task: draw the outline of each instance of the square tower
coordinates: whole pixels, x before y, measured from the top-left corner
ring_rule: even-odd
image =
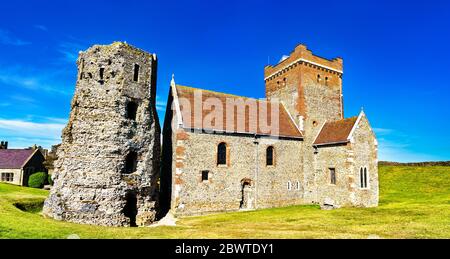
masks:
[[[344,117],[343,111],[342,88],[343,62],[342,58],[337,58],[330,60],[315,55],[304,45],[298,45],[288,57],[285,56],[277,65],[273,66],[270,65],[265,67],[265,72],[266,96],[268,99],[277,98],[284,104],[299,125],[303,125],[303,120],[305,120],[305,126],[309,124],[317,126],[322,124],[327,120],[338,120]]]
[[[58,151],[58,159],[55,164],[54,183],[51,193],[44,206],[44,214],[55,219],[87,224],[110,226],[124,226],[147,225],[155,220],[157,209],[157,180],[159,176],[160,128],[155,106],[157,62],[156,56],[148,53],[124,43],[115,43],[107,46],[96,45],[81,53],[78,60],[78,79],[71,107],[70,120],[63,132],[62,144]]]

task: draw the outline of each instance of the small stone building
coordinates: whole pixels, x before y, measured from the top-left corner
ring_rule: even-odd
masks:
[[[364,112],[358,116],[346,119],[344,115],[342,88],[343,62],[341,58],[330,60],[315,55],[303,45],[298,45],[291,54],[276,65],[265,67],[266,100],[260,100],[177,85],[172,79],[164,126],[161,185],[161,204],[163,211],[171,211],[178,216],[217,212],[256,209],[305,204],[319,204],[327,208],[335,208],[347,206],[370,207],[378,205],[377,141]]]
[[[158,188],[160,152],[160,128],[156,108],[156,85],[157,57],[127,44],[118,42],[107,46],[96,45],[81,53],[78,59],[78,78],[74,96],[72,102],[69,122],[63,132],[62,143],[58,149],[53,176],[54,184],[49,197],[45,202],[43,214],[51,218],[79,223],[109,226],[137,226],[148,225],[155,220],[158,209]]]
[[[37,172],[46,172],[44,165],[45,158],[39,149],[8,149],[7,142],[2,142],[2,147],[0,150],[0,182],[23,186],[28,186],[28,182],[29,176]]]

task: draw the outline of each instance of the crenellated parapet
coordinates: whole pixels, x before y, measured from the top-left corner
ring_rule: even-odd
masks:
[[[283,60],[275,66],[269,65],[265,67],[264,75],[266,82],[277,78],[281,76],[293,68],[299,66],[303,66],[313,68],[317,70],[336,75],[342,78],[343,72],[343,58],[336,58],[331,60],[315,55],[304,45],[300,44],[294,50],[290,55],[290,56]]]

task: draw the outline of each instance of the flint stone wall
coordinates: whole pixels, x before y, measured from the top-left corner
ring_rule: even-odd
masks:
[[[180,129],[175,135],[174,144],[172,195],[172,209],[176,215],[180,216],[202,214],[211,212],[234,211],[242,209],[259,209],[303,204],[303,162],[301,158],[302,148],[302,141],[265,138],[260,138],[215,134],[210,134],[186,132]],[[224,141],[227,145],[227,165],[217,165],[217,146]],[[241,208],[241,203],[243,199],[243,184],[246,181],[250,183],[248,198],[250,202],[248,207]],[[266,166],[266,149],[270,146],[275,147],[274,166]],[[205,169],[210,172],[208,181],[202,181],[202,173]],[[290,189],[287,188],[290,181]],[[259,143],[255,145],[255,140]]]
[[[155,221],[157,210],[157,181],[159,173],[160,129],[155,106],[156,68],[157,62],[155,56],[123,43],[115,43],[108,46],[94,46],[80,54],[78,61],[78,79],[71,107],[70,120],[63,132],[62,144],[58,151],[58,159],[55,164],[54,185],[44,207],[44,215],[55,219],[79,223],[112,226],[146,225]],[[125,173],[127,156],[134,151],[137,155],[135,172],[130,174]],[[137,104],[136,119],[128,118],[130,101]],[[136,64],[139,66],[138,80],[135,81]]]

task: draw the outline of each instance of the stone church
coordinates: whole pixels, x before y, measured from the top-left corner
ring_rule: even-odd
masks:
[[[378,206],[378,190],[377,141],[364,112],[355,117],[345,118],[342,92],[343,60],[339,58],[329,60],[315,55],[303,45],[298,45],[289,57],[284,57],[277,65],[265,67],[266,100],[260,100],[210,91],[179,85],[172,79],[168,106],[165,117],[161,184],[161,205],[163,210],[170,211],[179,216],[228,211],[248,210],[306,204],[320,204],[324,208],[337,208],[345,206],[368,207]]]
[[[277,65],[265,67],[266,99],[255,99],[178,85],[172,79],[161,140],[161,132],[156,107],[157,56],[123,43],[118,42],[108,46],[96,45],[81,53],[78,59],[78,77],[68,125],[63,131],[62,142],[58,149],[53,175],[54,185],[44,205],[43,215],[51,218],[85,224],[112,226],[143,226],[151,224],[170,211],[176,216],[197,215],[206,213],[257,209],[306,204],[319,204],[325,208],[337,208],[345,206],[370,207],[378,205],[377,141],[364,112],[355,117],[345,119],[342,90],[343,62],[340,58],[329,60],[315,55],[303,45],[297,46],[290,56],[284,58]]]

